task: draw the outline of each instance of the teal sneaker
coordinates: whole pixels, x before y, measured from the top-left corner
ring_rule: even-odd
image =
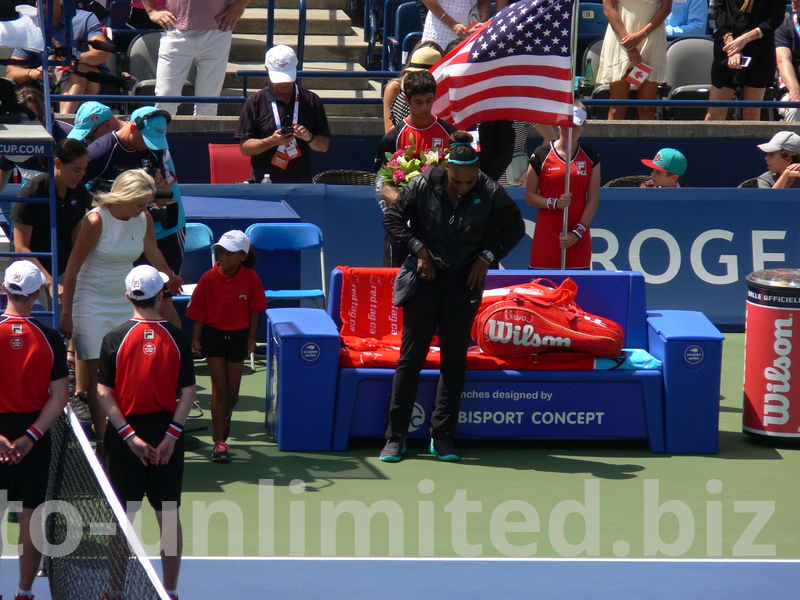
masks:
[[[435,455],[442,461],[452,462],[461,460],[453,444],[447,441],[434,439],[432,437],[429,449],[430,453]]]
[[[380,460],[386,462],[399,462],[402,458],[402,454],[406,452],[405,436],[403,436],[396,438],[388,439],[380,455]]]

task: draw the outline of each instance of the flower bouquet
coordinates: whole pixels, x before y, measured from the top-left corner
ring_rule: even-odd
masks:
[[[416,148],[412,134],[411,139],[412,144],[407,148],[391,153],[386,153],[387,162],[378,172],[378,176],[386,183],[397,189],[402,189],[410,180],[424,172],[433,165],[444,161],[450,149],[431,149],[426,152],[420,152]]]

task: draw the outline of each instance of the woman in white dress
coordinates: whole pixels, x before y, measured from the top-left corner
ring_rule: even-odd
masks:
[[[142,169],[125,171],[116,179],[110,192],[98,196],[95,201],[96,207],[84,217],[66,268],[60,323],[60,329],[67,338],[74,336],[78,359],[87,361],[89,373],[88,402],[97,439],[102,441],[105,430],[105,416],[97,401],[97,373],[101,342],[107,332],[133,317],[132,307],[125,295],[125,278],[131,269],[133,263],[143,252],[150,263],[159,270],[170,275],[169,289],[176,294],[183,282],[168,266],[157,246],[152,218],[146,208],[154,199],[156,188],[153,178]]]
[[[468,34],[467,30],[471,23],[476,21],[485,22],[491,15],[491,4],[489,0],[467,0],[421,0],[427,8],[428,12],[424,25],[422,41],[435,41],[440,47],[445,48],[450,41],[459,38],[465,38]],[[474,10],[474,18],[470,19],[470,12]]]
[[[603,0],[604,13],[609,22],[603,42],[599,64],[597,82],[610,84],[610,99],[628,99],[631,85],[625,78],[634,67],[641,63],[653,69],[638,89],[638,99],[656,99],[658,84],[666,77],[666,33],[664,22],[672,9],[672,0]],[[624,119],[628,107],[614,106],[609,109],[608,120]],[[640,119],[652,120],[655,116],[655,107],[638,107],[637,112]]]

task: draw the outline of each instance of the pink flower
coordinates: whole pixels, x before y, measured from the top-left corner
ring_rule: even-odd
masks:
[[[406,151],[404,150],[398,150],[393,153],[392,158],[397,158],[404,155]]]
[[[393,180],[397,184],[404,182],[405,182],[406,178],[406,172],[401,169],[396,169],[392,175]]]
[[[396,159],[393,159],[387,163],[387,167],[395,167],[399,165],[399,161],[395,158]]]

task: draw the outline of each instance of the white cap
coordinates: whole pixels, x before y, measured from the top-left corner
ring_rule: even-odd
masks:
[[[125,282],[126,286],[126,290],[131,299],[138,300],[145,300],[153,297],[163,290],[165,283],[169,280],[168,276],[149,265],[140,265],[132,269],[127,276]]]
[[[39,289],[46,281],[45,277],[41,270],[33,263],[27,260],[20,260],[12,263],[6,269],[3,282],[6,289],[9,293],[21,295],[30,295]]]
[[[767,143],[757,145],[764,152],[770,152],[785,151],[792,154],[800,154],[800,136],[790,131],[782,131],[775,134],[771,140]]]
[[[248,254],[250,247],[250,241],[242,231],[238,230],[232,230],[223,234],[218,242],[214,246],[222,247],[231,252],[242,251]]]
[[[276,45],[267,51],[265,58],[265,65],[268,71],[270,83],[290,83],[296,81],[296,72],[298,60],[296,55],[293,49],[286,45]]]

